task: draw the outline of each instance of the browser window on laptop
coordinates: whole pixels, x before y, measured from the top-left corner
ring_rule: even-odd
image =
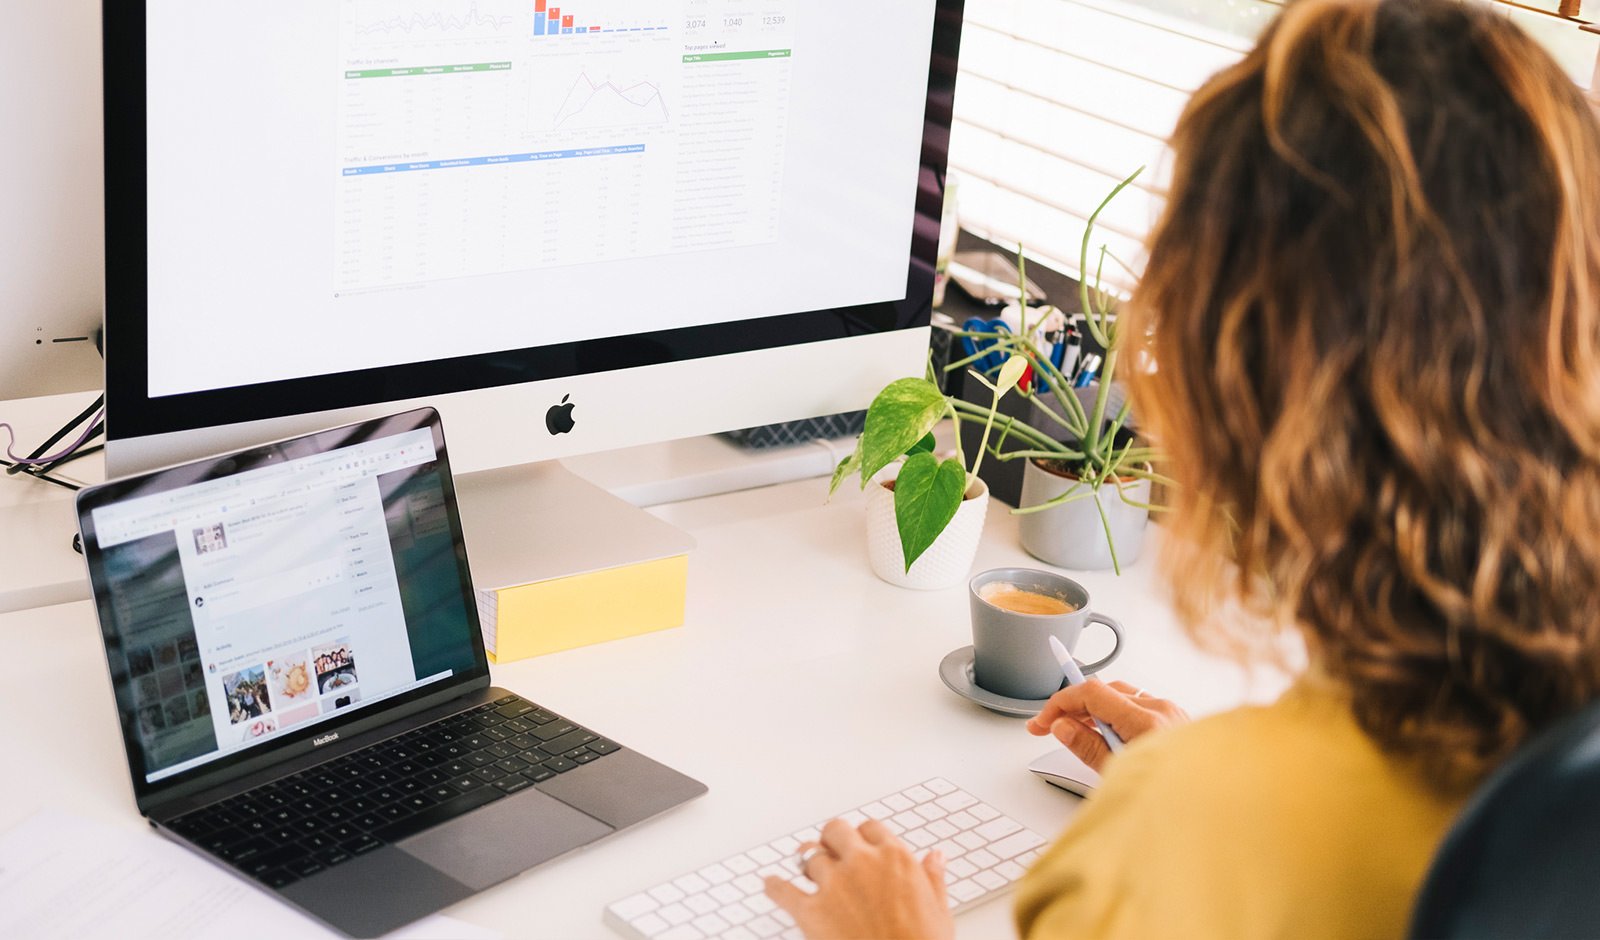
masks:
[[[461,633],[468,626],[432,433],[423,428],[94,508],[91,515],[99,549],[97,556],[119,650],[112,650],[113,671],[122,660],[149,784],[395,695],[402,694],[473,668],[472,645]]]

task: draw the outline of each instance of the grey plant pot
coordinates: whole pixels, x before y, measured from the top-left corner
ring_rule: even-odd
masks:
[[[1093,498],[1083,498],[1060,506],[1021,515],[1019,521],[1022,545],[1031,555],[1051,565],[1074,570],[1104,570],[1113,568],[1111,551],[1106,538],[1106,532]],[[1100,487],[1099,500],[1106,514],[1120,565],[1126,568],[1140,557],[1149,510],[1125,504],[1113,483]],[[1083,485],[1074,479],[1055,475],[1028,459],[1024,468],[1021,508],[1038,506]],[[1150,497],[1150,482],[1142,479],[1123,483],[1123,489],[1132,500],[1147,504]]]

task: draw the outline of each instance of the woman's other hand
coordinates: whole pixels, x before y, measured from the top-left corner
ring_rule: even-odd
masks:
[[[937,940],[954,937],[954,925],[946,899],[943,856],[932,851],[919,863],[908,846],[875,819],[856,828],[837,818],[822,828],[820,842],[801,846],[802,857],[810,856],[802,874],[817,885],[814,895],[782,879],[769,876],[764,887],[769,898],[790,914],[809,940],[856,940],[862,938]]]
[[[1118,680],[1108,684],[1094,678],[1082,684],[1063,689],[1054,694],[1041,712],[1028,721],[1027,730],[1036,736],[1053,735],[1091,768],[1100,771],[1112,755],[1105,740],[1092,723],[1097,718],[1112,728],[1124,741],[1129,742],[1152,731],[1189,721],[1189,715],[1173,702],[1151,696],[1143,690]]]

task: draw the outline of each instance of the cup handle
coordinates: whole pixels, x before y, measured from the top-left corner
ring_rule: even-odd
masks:
[[[1096,612],[1091,612],[1088,616],[1086,622],[1102,624],[1110,628],[1116,638],[1116,643],[1112,651],[1100,660],[1080,667],[1082,673],[1088,675],[1096,672],[1113,662],[1120,654],[1124,638],[1122,627],[1117,620],[1106,615]]]

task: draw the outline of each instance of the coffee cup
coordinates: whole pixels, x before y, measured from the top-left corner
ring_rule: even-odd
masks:
[[[1092,674],[1115,660],[1121,650],[1124,634],[1117,620],[1091,610],[1089,592],[1079,583],[1054,572],[1023,568],[1001,568],[982,572],[969,581],[974,653],[973,678],[977,685],[991,693],[1028,701],[1044,700],[1063,686],[1063,674],[1049,647],[1049,637],[1054,636],[1069,650],[1074,650],[1088,623],[1099,623],[1110,629],[1117,640],[1111,652],[1096,662],[1080,666],[1084,675]]]

